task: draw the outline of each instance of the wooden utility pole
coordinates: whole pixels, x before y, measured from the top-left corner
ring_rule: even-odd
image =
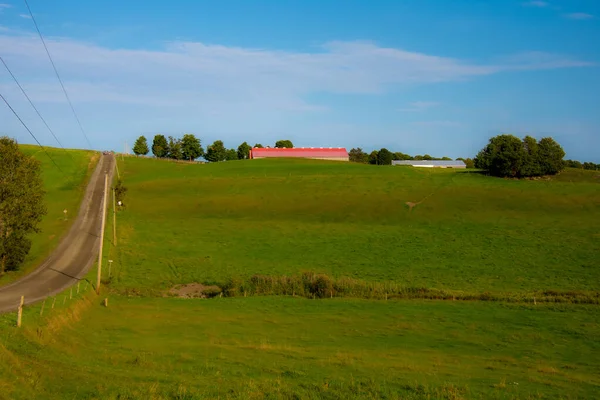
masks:
[[[21,296],[20,304],[18,309],[17,318],[17,327],[21,327],[22,321],[22,314],[24,302],[24,296]]]
[[[102,264],[103,248],[103,243],[105,227],[106,208],[107,204],[108,190],[108,174],[105,174],[105,185],[103,202],[102,207],[102,217],[101,228],[100,243],[98,261],[97,286],[96,291],[98,295],[100,293],[101,273]]]
[[[113,187],[113,242],[114,246],[117,246],[116,225],[116,191]]]

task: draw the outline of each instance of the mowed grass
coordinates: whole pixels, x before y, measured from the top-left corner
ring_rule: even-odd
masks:
[[[539,290],[600,290],[600,180],[597,172],[569,170],[552,180],[524,181],[499,179],[463,171],[386,167],[304,160],[252,160],[203,165],[193,165],[130,157],[118,162],[128,190],[125,211],[118,213],[119,249],[106,256],[114,258],[118,273],[112,287],[123,289],[167,289],[175,284],[192,282],[221,283],[231,277],[247,278],[255,274],[282,276],[309,271],[374,281],[393,281],[407,286],[478,292],[525,292]],[[411,211],[404,203],[421,202]]]
[[[23,329],[5,327],[0,343],[0,397],[15,399],[43,398],[48,399],[230,399],[288,398],[339,399],[361,398],[418,399],[553,399],[596,398],[600,390],[600,318],[596,306],[555,305],[504,305],[500,303],[419,301],[311,300],[286,297],[263,297],[205,300],[111,297],[108,309],[99,305],[100,298],[92,295],[67,311],[47,308],[43,323],[34,323],[40,307],[27,309]]]
[[[19,271],[8,273],[0,278],[0,285],[6,284],[20,277],[36,268],[51,252],[58,244],[61,238],[68,230],[77,215],[88,180],[96,165],[98,158],[98,152],[82,150],[68,150],[46,147],[46,150],[58,166],[57,168],[39,146],[27,145],[19,145],[21,151],[34,157],[41,162],[42,176],[46,193],[44,200],[48,211],[39,226],[40,232],[31,235],[32,247],[23,265]],[[67,220],[63,212],[66,208],[67,212]]]

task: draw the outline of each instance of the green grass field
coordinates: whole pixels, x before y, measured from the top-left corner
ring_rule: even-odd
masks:
[[[353,399],[594,399],[600,391],[600,315],[597,304],[536,303],[526,295],[537,290],[584,291],[598,298],[600,271],[599,252],[600,180],[597,173],[569,170],[551,180],[525,181],[503,180],[463,171],[424,170],[309,161],[258,160],[199,165],[129,157],[118,164],[128,190],[124,209],[118,213],[118,248],[112,245],[112,217],[107,220],[104,266],[113,258],[113,275],[98,298],[87,283],[70,300],[70,291],[25,309],[23,329],[14,328],[15,314],[0,315],[0,399]],[[522,302],[482,301],[369,300],[356,298],[310,299],[287,296],[218,297],[209,300],[163,297],[165,290],[182,283],[223,283],[233,278],[244,280],[256,274],[279,277],[301,274],[304,270],[360,280],[369,289],[394,285],[458,291],[525,294]],[[404,203],[424,201],[411,211]],[[108,309],[100,304],[108,297]]]
[[[32,248],[24,264],[19,271],[8,273],[0,277],[0,285],[6,284],[31,271],[41,263],[59,243],[61,237],[67,232],[79,210],[80,203],[88,180],[95,167],[98,157],[96,152],[80,150],[66,150],[46,147],[46,150],[63,172],[57,168],[39,146],[27,145],[18,146],[23,152],[36,158],[41,162],[42,176],[46,193],[45,201],[48,211],[39,226],[41,232],[32,235]],[[63,210],[67,209],[67,217],[66,221]]]
[[[600,279],[600,233],[597,222],[600,218],[600,180],[595,172],[566,171],[554,181],[520,181],[497,179],[465,172],[305,161],[260,160],[222,163],[215,165],[191,165],[144,159],[127,158],[121,167],[129,190],[126,211],[119,213],[120,252],[117,256],[120,269],[115,288],[145,288],[166,289],[177,283],[220,283],[231,277],[246,278],[255,274],[279,276],[299,273],[308,270],[336,277],[344,276],[378,282],[393,281],[407,286],[480,292],[519,292],[539,290],[598,290]],[[404,203],[424,200],[411,211]]]
[[[0,348],[0,393],[11,399],[45,398],[50,399],[210,399],[308,398],[319,399],[381,398],[434,399],[595,398],[600,387],[600,314],[595,306],[553,305],[504,305],[499,303],[467,302],[379,301],[330,299],[324,300],[262,297],[204,300],[111,297],[109,308],[100,307],[96,296],[91,294],[88,301],[81,301],[69,312],[60,309],[46,310],[48,318],[40,325],[26,319],[24,331],[4,327],[4,344]],[[28,315],[36,319],[39,306]]]

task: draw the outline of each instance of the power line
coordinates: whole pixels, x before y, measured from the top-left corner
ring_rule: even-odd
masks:
[[[33,14],[27,0],[24,0],[25,3],[30,15],[48,56],[58,80],[59,81],[63,91],[72,111],[82,133],[91,149],[92,147],[91,143],[84,130],[65,88],[65,87],[47,47],[47,46]]]
[[[53,131],[49,126],[46,121],[42,116],[25,91],[1,56],[0,55],[0,60],[3,64],[19,88],[39,117],[43,122],[52,135],[63,150],[72,158],[72,156],[66,150]]]
[[[16,112],[2,94],[0,92],[0,96],[2,99],[17,118],[42,149],[55,166],[65,175],[64,171],[59,167],[46,150],[41,144],[32,132]]]

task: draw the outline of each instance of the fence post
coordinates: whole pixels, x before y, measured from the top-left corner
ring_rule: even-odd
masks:
[[[43,313],[45,306],[46,299],[44,299],[40,312],[40,316],[44,315],[43,314]]]
[[[20,304],[18,309],[17,318],[17,327],[21,327],[22,323],[22,313],[24,301],[24,296],[21,296]]]
[[[56,301],[56,296],[55,296],[52,304],[51,309],[55,309],[54,308]]]

